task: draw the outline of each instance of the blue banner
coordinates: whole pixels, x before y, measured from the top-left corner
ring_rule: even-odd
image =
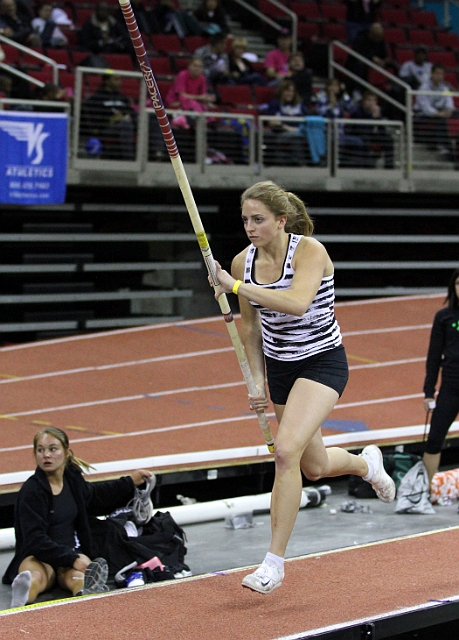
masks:
[[[39,113],[4,111],[0,115],[0,202],[11,204],[58,204],[64,202],[66,193],[67,163],[67,139],[68,115],[60,113]]]

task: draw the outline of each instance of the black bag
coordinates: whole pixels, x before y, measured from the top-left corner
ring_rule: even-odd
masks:
[[[420,460],[420,456],[413,454],[396,452],[392,454],[383,454],[383,458],[385,470],[392,478],[397,488],[399,487],[401,480],[408,470]],[[371,498],[378,498],[371,485],[358,476],[349,475],[348,494],[360,499]]]
[[[186,539],[185,532],[177,524],[169,512],[156,512],[147,524],[143,526],[141,535],[134,537],[129,537],[124,527],[126,520],[126,514],[118,511],[114,517],[110,516],[105,520],[90,518],[91,535],[94,546],[94,554],[105,558],[109,564],[110,574],[115,574],[123,568],[135,561],[138,565],[156,556],[160,559],[165,568],[174,575],[190,571],[184,560],[187,550],[185,545]]]
[[[164,565],[175,574],[184,571],[189,571],[189,567],[185,563],[184,559],[187,552],[186,545],[186,536],[185,532],[175,521],[169,511],[165,512],[157,511],[146,525],[143,526],[143,530],[141,538],[142,543],[155,551],[154,555],[158,557]]]

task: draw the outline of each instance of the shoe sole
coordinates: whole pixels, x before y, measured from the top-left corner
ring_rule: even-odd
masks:
[[[393,480],[385,470],[384,466],[383,457],[381,450],[375,445],[370,445],[368,447],[377,452],[383,472],[387,477],[391,483],[392,489],[391,495],[388,498],[380,496],[374,489],[380,500],[385,503],[390,503],[394,501],[396,494],[396,489],[395,484]]]
[[[84,576],[84,583],[83,592],[84,594],[91,593],[96,593],[104,591],[106,586],[106,582],[108,578],[108,565],[104,558],[96,558],[94,561],[90,562],[85,571]]]
[[[256,586],[245,583],[244,580],[241,583],[244,588],[247,588],[253,591],[264,594],[269,594],[282,585],[282,581],[277,583],[276,584],[273,588],[268,591],[257,588]]]

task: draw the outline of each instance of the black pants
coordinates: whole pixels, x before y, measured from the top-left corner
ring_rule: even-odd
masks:
[[[436,401],[436,406],[433,412],[431,422],[430,428],[425,451],[430,454],[436,454],[440,452],[449,429],[459,413],[459,389],[455,389],[441,386]]]

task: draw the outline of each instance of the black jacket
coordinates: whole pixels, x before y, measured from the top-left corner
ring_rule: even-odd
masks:
[[[15,520],[16,552],[2,579],[3,584],[11,584],[18,571],[20,563],[28,556],[32,555],[39,560],[52,566],[55,571],[60,567],[71,567],[79,554],[73,549],[55,542],[48,536],[49,519],[53,495],[45,473],[38,467],[35,472],[23,485],[19,491],[15,508]],[[78,516],[76,524],[76,532],[81,545],[80,551],[92,558],[98,555],[99,549],[93,538],[90,522],[98,515],[106,515],[118,508],[126,505],[134,494],[134,484],[131,477],[127,476],[114,480],[94,483],[86,481],[80,471],[75,467],[66,467],[64,474],[78,507]]]
[[[425,397],[430,398],[434,397],[435,390],[440,368],[442,369],[442,379],[441,384],[453,389],[459,389],[459,308],[448,308],[440,309],[436,314],[432,327],[428,352],[426,363],[426,375],[424,385],[424,391]]]

